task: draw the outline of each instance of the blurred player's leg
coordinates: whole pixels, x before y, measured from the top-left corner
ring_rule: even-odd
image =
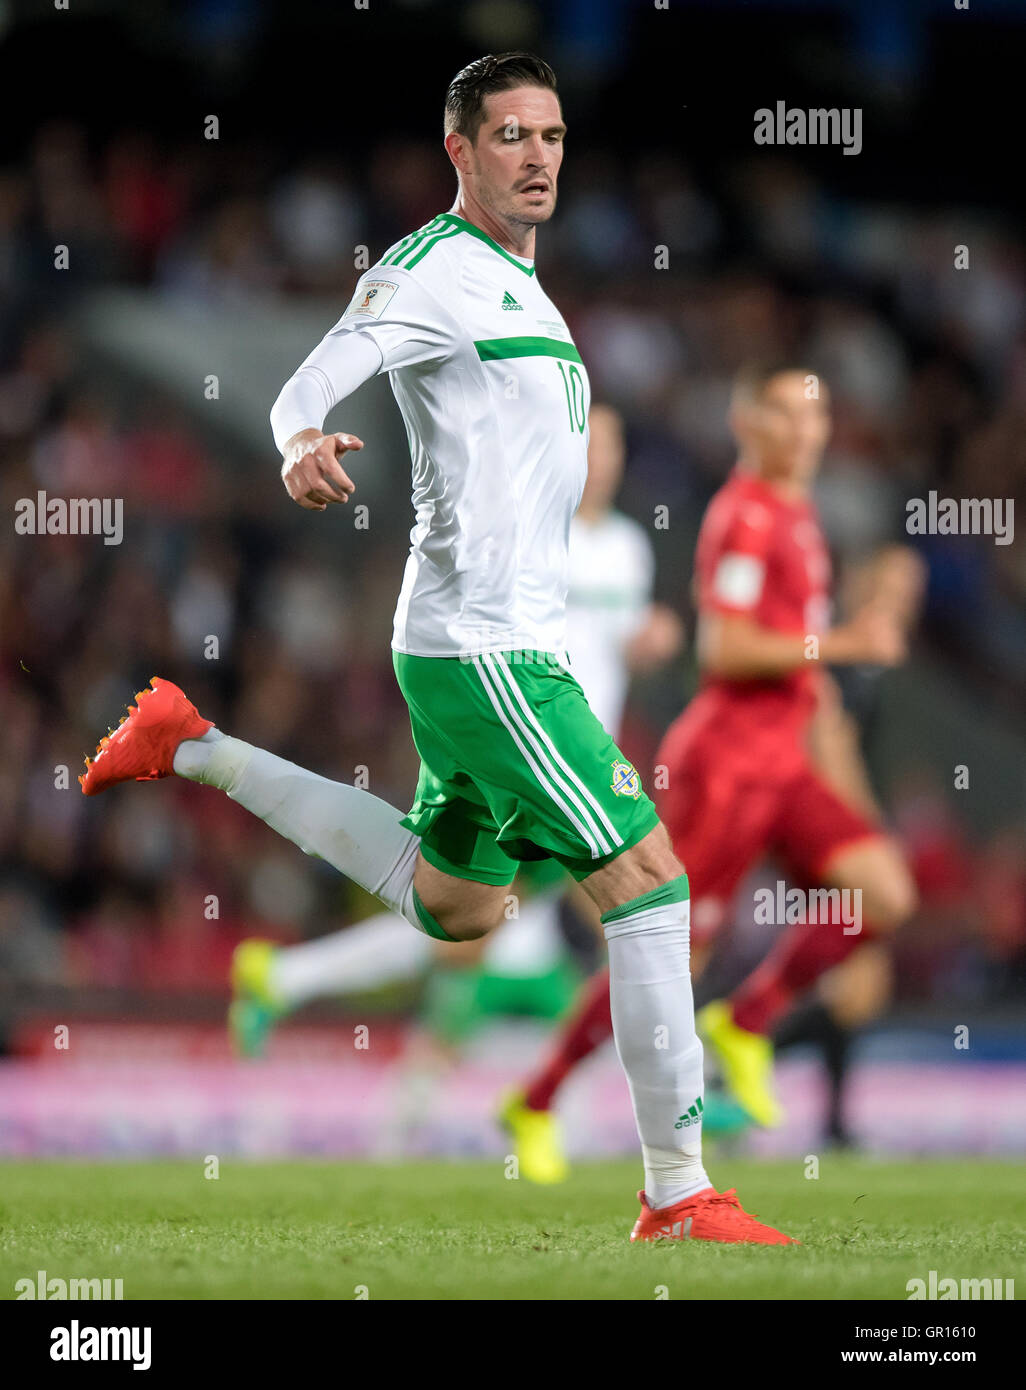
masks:
[[[703,1033],[716,1049],[730,1089],[761,1124],[779,1122],[780,1112],[772,1087],[772,1048],[769,1035],[805,990],[881,931],[893,930],[914,910],[915,888],[899,849],[869,818],[847,804],[810,769],[787,787],[773,833],[775,843],[796,868],[799,880],[860,894],[861,913],[857,923],[804,921],[787,927],[763,962],[724,1000],[714,1001],[701,1012]]]
[[[828,1099],[821,1143],[844,1148],[850,1147],[851,1143],[844,1120],[844,1096],[852,1034],[836,1022],[829,1009],[818,997],[812,996],[788,1013],[771,1037],[775,1057],[793,1047],[814,1048],[826,1074]]]
[[[687,711],[668,729],[656,757],[667,769],[667,785],[659,804],[677,851],[698,888],[695,906],[695,924],[701,943],[708,948],[718,932],[743,876],[762,855],[770,841],[781,804],[784,783],[770,775],[756,778],[747,764],[736,762],[736,751],[721,747],[714,732],[701,725],[696,729]],[[715,1000],[700,1010],[696,1022],[702,1038],[711,1046],[720,1065],[729,1098],[755,1123],[766,1127],[780,1123],[781,1114],[772,1082],[772,1051],[762,1038],[743,1050],[731,1045],[737,1039],[725,1037],[724,1005]]]
[[[549,1111],[558,1089],[570,1071],[596,1048],[612,1037],[613,1029],[609,996],[609,970],[605,968],[597,972],[583,987],[576,1001],[573,1013],[561,1029],[555,1046],[542,1068],[530,1077],[522,1091],[523,1105],[534,1111]]]
[[[324,996],[370,990],[392,983],[416,978],[428,968],[435,950],[425,934],[411,931],[409,921],[395,913],[379,913],[341,931],[295,946],[279,948],[267,941],[249,940],[240,943],[233,956],[231,977],[233,997],[228,1019],[235,1049],[242,1056],[256,1057],[263,1054],[271,1028],[284,1015],[312,999]]]
[[[845,1099],[852,1043],[858,1031],[879,1014],[886,1004],[891,992],[891,965],[889,951],[879,943],[863,947],[840,966],[823,976],[815,993],[789,1013],[773,1032],[773,1046],[777,1054],[791,1046],[812,1044],[819,1052],[827,1076],[829,1096],[823,1135],[828,1143],[847,1148],[854,1144],[845,1116]]]
[[[434,1035],[449,1043],[464,1042],[488,1017],[512,1014],[555,1020],[565,1014],[579,985],[579,974],[567,953],[560,928],[558,903],[570,880],[562,866],[553,860],[525,861],[516,882],[517,898],[527,892],[526,900],[518,903],[518,915],[504,922],[488,937],[470,968],[458,969],[465,962],[438,959],[425,1000],[425,1023]],[[509,1092],[500,1099],[496,1118],[513,1140],[521,1177],[545,1184],[563,1181],[569,1171],[558,1126],[553,1115],[525,1112],[519,1092]]]
[[[668,786],[659,798],[659,807],[677,855],[688,869],[689,881],[702,887],[691,904],[691,976],[698,977],[738,882],[767,839],[776,809],[774,790],[735,782],[706,756],[683,755],[678,723],[668,733],[655,759],[669,768]],[[585,985],[577,1008],[558,1034],[557,1041],[542,1069],[530,1077],[524,1089],[524,1104],[532,1110],[547,1110],[569,1074],[613,1033],[608,1000],[608,972],[603,971]],[[747,1118],[733,1101],[711,1092],[706,1098],[703,1128],[706,1135],[736,1133]],[[753,1117],[761,1124],[774,1117],[756,1104]],[[705,1032],[705,1010],[698,1018],[699,1031]]]
[[[597,1047],[613,1036],[613,1027],[610,1006],[608,969],[602,969],[584,985],[578,995],[572,1015],[559,1029],[555,1045],[540,1071],[533,1075],[525,1086],[506,1094],[501,1104],[500,1119],[514,1141],[522,1175],[530,1181],[549,1182],[562,1180],[568,1171],[557,1120],[550,1110],[555,1094],[568,1073]]]
[[[417,978],[430,964],[435,951],[430,939],[419,933],[410,934],[408,921],[395,913],[379,913],[331,935],[276,952],[271,969],[270,983],[275,997],[291,1008],[323,995],[366,991]]]
[[[454,1059],[480,1028],[494,1018],[527,1017],[551,1021],[563,1016],[572,1002],[581,978],[562,941],[558,917],[558,899],[554,895],[528,900],[520,908],[519,917],[501,924],[472,959],[462,960],[466,947],[447,948],[432,970],[424,1002],[423,1021],[427,1034]],[[548,1113],[525,1112],[516,1095],[508,1095],[500,1101],[497,1120],[513,1139],[521,1178],[547,1185],[564,1180],[569,1171],[556,1118]]]
[[[714,1049],[727,1089],[756,1124],[770,1129],[782,1123],[783,1113],[775,1093],[773,1078],[773,1056],[772,1045],[767,1037],[741,1028],[735,1022],[728,1002],[714,999],[700,1010],[697,1021],[703,1038]]]
[[[504,922],[484,940],[441,949],[436,953],[425,996],[424,1021],[432,1036],[449,1048],[461,1046],[488,1017],[514,1014],[552,1019],[563,1012],[572,1000],[579,978],[561,939],[555,903],[540,899],[523,902],[516,917]]]
[[[840,924],[801,923],[787,928],[765,961],[733,992],[730,999],[732,1020],[740,1028],[751,1033],[767,1035],[799,995],[828,970],[844,962],[856,949],[882,934],[889,934],[911,915],[915,907],[915,887],[899,849],[892,841],[879,834],[839,850],[826,861],[819,881],[826,887],[862,891],[862,930],[846,934]]]

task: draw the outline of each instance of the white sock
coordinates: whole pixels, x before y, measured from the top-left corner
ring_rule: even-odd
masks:
[[[308,854],[321,858],[371,893],[421,931],[426,931],[414,903],[413,878],[421,839],[401,825],[402,812],[367,791],[326,779],[272,754],[212,729],[200,739],[183,741],[174,755],[173,770],[177,775],[218,788]]]
[[[202,780],[201,774],[209,762],[213,745],[226,737],[217,727],[211,727],[201,738],[183,741],[176,750],[173,761],[173,771],[177,775],[190,780]]]
[[[419,931],[413,931],[405,918],[394,913],[382,913],[316,940],[276,951],[271,968],[271,991],[281,1002],[294,1006],[318,996],[373,989],[386,984],[415,978],[429,966],[435,951],[429,937]]]
[[[609,950],[612,1018],[617,1051],[628,1078],[643,1154],[646,1198],[652,1209],[666,1208],[711,1185],[701,1162],[701,1125],[683,1123],[703,1093],[703,1052],[696,1032],[690,972],[689,901],[665,901],[674,889],[674,884],[640,898],[638,909],[609,921],[610,913],[603,917]]]

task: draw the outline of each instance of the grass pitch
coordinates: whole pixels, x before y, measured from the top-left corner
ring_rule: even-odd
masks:
[[[736,1185],[745,1207],[804,1241],[801,1248],[724,1247],[697,1242],[629,1246],[641,1166],[632,1160],[578,1165],[567,1184],[547,1189],[505,1178],[502,1160],[457,1163],[221,1162],[219,1179],[206,1179],[203,1162],[41,1162],[0,1164],[0,1298],[14,1298],[16,1279],[37,1276],[123,1278],[125,1298],[188,1299],[656,1299],[905,1299],[908,1279],[938,1276],[1012,1278],[1026,1292],[1026,1169],[1021,1165],[980,1160],[884,1162],[825,1154],[818,1179],[808,1180],[802,1160],[769,1163],[725,1158],[711,1164],[715,1182]]]

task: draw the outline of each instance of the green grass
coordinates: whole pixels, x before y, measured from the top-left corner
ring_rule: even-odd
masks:
[[[904,1299],[907,1279],[929,1276],[1013,1278],[1026,1293],[1026,1186],[1023,1165],[973,1160],[888,1163],[823,1155],[818,1180],[805,1179],[803,1162],[722,1161],[712,1166],[715,1180],[736,1185],[746,1207],[805,1242],[801,1248],[744,1248],[695,1243],[627,1244],[641,1172],[635,1162],[580,1164],[568,1184],[547,1190],[505,1179],[502,1162],[372,1164],[344,1162],[221,1163],[219,1180],[205,1180],[202,1162],[0,1163],[0,1298],[13,1298],[15,1281],[45,1268],[49,1277],[122,1277],[126,1298],[354,1298],[362,1285],[371,1299],[653,1299],[664,1285],[670,1298]]]

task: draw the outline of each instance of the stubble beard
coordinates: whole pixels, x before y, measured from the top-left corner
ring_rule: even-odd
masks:
[[[498,197],[481,197],[480,201],[492,214],[511,225],[528,228],[536,227],[550,220],[555,210],[557,195],[553,188],[551,202],[545,208],[531,209],[522,209],[517,207],[515,201],[516,193],[504,193]]]

